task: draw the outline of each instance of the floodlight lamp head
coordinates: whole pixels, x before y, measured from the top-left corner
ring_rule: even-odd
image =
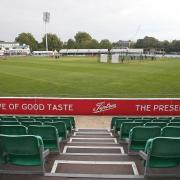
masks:
[[[45,23],[49,23],[50,21],[50,13],[48,12],[43,12],[43,20]]]

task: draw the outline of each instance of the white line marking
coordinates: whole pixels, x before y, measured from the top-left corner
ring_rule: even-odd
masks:
[[[73,138],[75,140],[106,140],[104,141],[109,140],[107,141],[112,140],[113,140],[116,145],[117,143],[117,139],[115,138],[90,138],[92,137],[88,138],[76,137],[71,137],[69,141],[70,142],[72,142]]]
[[[100,146],[96,147],[98,146],[64,146],[63,153],[70,154],[66,152],[68,151],[67,150],[68,148],[75,149],[120,149],[121,153],[121,154],[125,154],[123,147],[116,147],[102,146],[98,147]],[[102,154],[106,154],[111,155],[111,153],[102,153]],[[88,153],[91,154],[99,154],[101,153]],[[82,154],[86,154],[84,153],[79,153]],[[72,154],[76,154],[78,153],[74,153]]]
[[[104,145],[102,144],[107,145],[115,145],[118,143],[104,142],[89,142],[83,141],[85,142],[67,142],[67,144],[71,143],[78,144],[97,144],[97,146],[99,144]],[[98,147],[99,147],[100,146],[98,146]]]
[[[108,132],[107,133],[103,132],[105,133],[101,132],[74,132],[73,136],[82,135],[108,135],[112,136],[112,133]]]
[[[91,131],[95,130],[93,131],[101,131],[104,132],[102,131],[110,132],[110,129],[106,129],[98,128],[78,128],[75,130],[80,131],[87,130]]]
[[[129,161],[118,161],[120,162],[112,161],[76,161],[60,160],[55,160],[53,167],[51,171],[52,174],[53,172],[53,175],[56,171],[58,163],[59,164],[85,164],[90,165],[88,164],[93,165],[131,165],[134,173],[134,175],[138,176],[139,175],[135,162]]]
[[[114,153],[61,153],[61,155],[64,155],[69,156],[67,155],[74,156],[124,156],[128,154]]]

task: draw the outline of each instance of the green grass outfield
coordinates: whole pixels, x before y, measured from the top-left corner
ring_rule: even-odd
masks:
[[[123,64],[104,64],[98,63],[96,57],[64,57],[57,60],[51,58],[33,57],[15,57],[13,58],[8,58],[5,60],[0,59],[0,96],[25,96],[58,97],[92,97],[137,98],[157,98],[180,97],[180,59],[164,59],[152,61],[151,60],[143,61],[127,61]]]

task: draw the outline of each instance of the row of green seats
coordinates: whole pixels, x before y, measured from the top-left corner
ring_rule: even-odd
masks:
[[[56,119],[52,121],[51,122],[48,118],[47,121],[43,121],[45,120],[41,121],[39,118],[37,121],[26,121],[28,120],[22,121],[0,121],[0,125],[23,125],[29,127],[27,126],[34,125],[39,125],[48,124],[58,126],[58,129],[62,129],[60,128],[64,129],[60,131],[65,131],[65,129],[67,129],[66,132],[67,130],[66,136],[70,135],[71,134],[73,129],[72,127],[71,120],[69,119]],[[63,127],[60,127],[61,126]]]
[[[141,123],[150,125],[154,126],[156,122],[156,125],[160,124],[158,125],[162,126],[161,125],[163,126],[163,124],[174,123],[180,123],[180,121],[176,120],[170,120],[172,121],[166,120],[149,120],[145,119],[147,120],[116,120],[114,127],[114,133],[118,133],[116,132],[120,131],[122,123],[127,123],[125,122],[129,123],[127,122],[132,123]]]
[[[45,117],[27,117],[21,116],[23,117],[19,116],[21,117],[16,116],[18,117],[8,117],[10,116],[6,117],[2,116],[0,118],[1,121],[20,121],[18,122],[27,121],[33,121],[48,122],[63,121],[66,123],[67,127],[67,128],[71,128],[75,129],[75,121],[74,117],[47,117],[49,116]]]
[[[2,166],[8,164],[19,166],[39,166],[41,170],[33,171],[25,171],[27,170],[19,171],[10,169],[4,168],[0,169],[0,173],[9,173],[16,174],[14,173],[25,174],[31,174],[35,173],[40,174],[44,174],[45,172],[45,159],[49,153],[48,149],[45,150],[43,140],[40,136],[28,135],[17,135],[19,136],[13,135],[4,135],[0,134],[0,165]]]
[[[129,121],[129,122],[133,121],[138,122],[139,120],[139,122],[143,121],[147,121],[149,122],[158,120],[156,121],[172,122],[170,121],[175,122],[180,122],[180,117],[126,117],[128,118],[124,117],[113,117],[111,121],[111,127],[109,128],[114,129],[114,126],[116,126],[116,122],[117,120],[124,121]]]
[[[59,133],[56,127],[54,126],[49,125],[37,126],[29,126],[27,129],[25,126],[21,125],[16,125],[18,126],[12,125],[13,126],[6,125],[2,125],[4,126],[0,126],[0,134],[7,135],[32,135],[39,136],[42,138],[44,145],[45,149],[49,149],[52,151],[56,152],[60,152],[60,143],[62,142],[63,138],[62,136],[59,136]]]
[[[117,133],[117,134],[120,139],[124,139],[129,137],[129,133],[131,129],[137,126],[146,127],[158,127],[163,128],[167,126],[179,126],[180,128],[180,123],[171,123],[167,124],[162,122],[156,123],[155,122],[147,123],[143,124],[145,123],[135,122],[124,122],[126,123],[122,123],[120,129]]]
[[[137,151],[144,150],[146,145],[146,143],[149,139],[157,137],[179,137],[180,139],[180,127],[168,126],[161,129],[160,127],[140,127],[137,126],[137,127],[132,128],[129,133],[128,142],[128,152],[130,153],[132,151]]]
[[[150,139],[149,139],[146,144],[145,150],[144,151],[140,151],[139,154],[142,158],[144,162],[145,167],[144,174],[145,177],[151,176],[155,176],[159,175],[160,176],[168,176],[170,180],[170,176],[177,176],[177,174],[167,174],[171,172],[172,171],[166,171],[162,174],[157,174],[158,171],[157,172],[156,170],[156,174],[152,174],[152,169],[154,169],[158,170],[164,168],[166,169],[169,168],[178,168],[180,163],[180,138],[170,137],[158,137]]]
[[[15,126],[19,126],[22,125],[26,127],[33,126],[40,126],[44,127],[46,125],[54,126],[57,130],[60,138],[61,137],[64,140],[66,140],[71,133],[72,132],[68,130],[66,125],[65,123],[61,121],[53,122],[46,122],[43,124],[40,122],[33,122],[27,121],[19,123],[20,122],[12,122],[8,121],[10,122],[0,122],[0,126],[13,126],[13,124],[15,128]]]

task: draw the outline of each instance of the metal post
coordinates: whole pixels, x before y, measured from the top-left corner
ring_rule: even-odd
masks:
[[[46,21],[45,24],[45,32],[46,44],[46,51],[48,51],[48,45],[47,34],[47,30]]]

